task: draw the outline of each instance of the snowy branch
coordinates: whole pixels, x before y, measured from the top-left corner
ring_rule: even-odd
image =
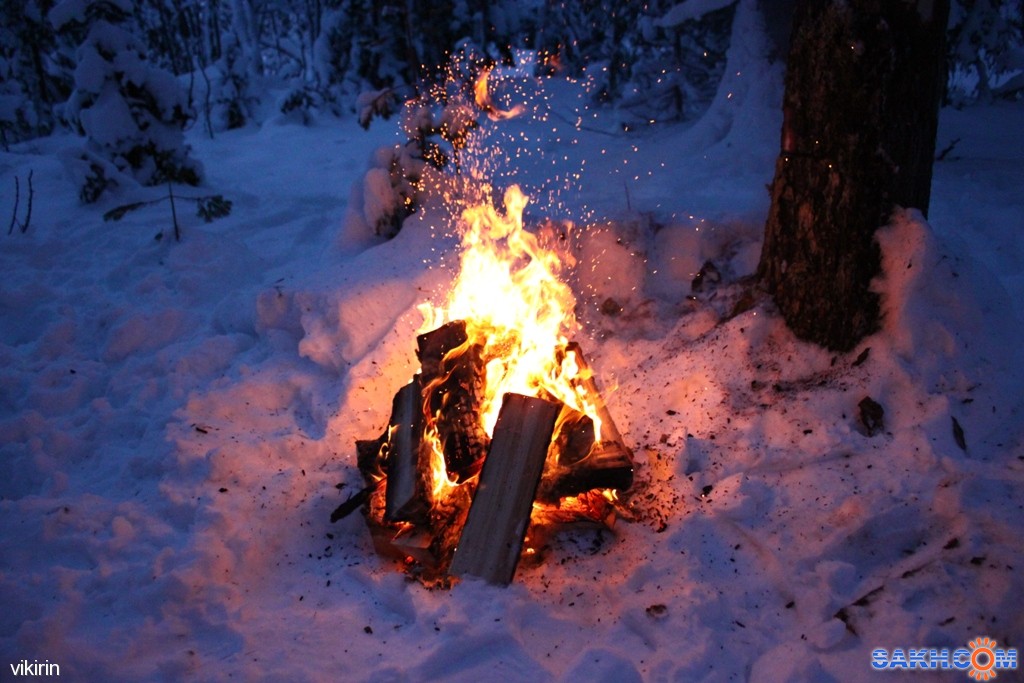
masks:
[[[737,0],[688,0],[674,6],[664,15],[654,22],[656,26],[664,28],[673,28],[687,21],[700,19],[706,15],[734,4]]]

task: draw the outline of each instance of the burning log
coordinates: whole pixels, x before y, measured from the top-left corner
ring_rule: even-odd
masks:
[[[468,340],[465,321],[460,320],[451,322],[431,331],[417,336],[417,357],[421,366],[421,373],[427,382],[434,381],[441,373],[441,362],[451,351],[465,344]]]
[[[565,406],[561,415],[553,449],[557,454],[557,460],[545,472],[538,495],[539,500],[549,502],[595,489],[628,490],[633,482],[633,453],[626,447],[604,402],[591,370],[578,344],[573,342],[568,344],[558,358],[560,364],[571,354],[577,367],[577,373],[573,381],[580,393],[589,398],[600,423],[600,435],[595,435],[594,421],[588,416]]]
[[[614,489],[622,491],[630,488],[633,480],[633,464],[632,453],[619,441],[596,441],[593,420],[580,412],[564,406],[552,446],[553,462],[546,469],[537,494],[538,501],[555,502],[566,496],[572,496],[595,489]],[[602,422],[602,431],[617,434],[614,424],[610,422]]]
[[[416,338],[421,372],[395,395],[387,428],[377,439],[357,441],[358,466],[367,486],[336,509],[332,522],[362,506],[377,553],[403,562],[408,570],[428,585],[449,585],[452,576],[476,576],[497,584],[509,584],[523,553],[539,559],[550,535],[566,528],[611,528],[615,515],[614,494],[607,489],[627,490],[633,482],[632,454],[624,445],[577,344],[562,348],[551,358],[568,382],[563,395],[581,410],[568,406],[543,387],[537,397],[505,392],[492,441],[483,427],[486,362],[482,344],[469,339],[466,323],[458,320]],[[530,550],[522,551],[527,533]]]
[[[451,565],[450,574],[457,576],[472,575],[493,583],[505,585],[511,582],[518,560],[529,521],[534,498],[561,405],[543,399],[514,394],[506,394],[498,417],[491,446],[480,477],[480,481]]]
[[[583,393],[592,398],[597,415],[601,423],[601,429],[600,440],[622,444],[623,440],[615,425],[611,415],[601,397],[601,393],[594,378],[593,373],[586,361],[578,342],[569,342],[558,359],[561,363],[564,357],[573,354],[579,370],[575,381],[581,388]]]
[[[481,357],[481,347],[477,344],[469,344],[464,321],[455,321],[417,338],[419,356],[424,379],[424,405],[428,415],[436,416],[436,429],[444,454],[447,471],[461,481],[486,455],[489,439],[479,419],[485,378],[485,367]]]
[[[422,394],[420,379],[417,375],[411,382],[400,390],[394,397],[389,435],[386,468],[387,480],[385,521],[420,521],[425,519],[429,508],[424,477],[429,468],[422,465],[424,445],[421,438],[423,431]]]

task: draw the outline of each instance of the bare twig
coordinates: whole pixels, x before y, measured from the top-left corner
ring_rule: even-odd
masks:
[[[17,222],[16,215],[20,198],[20,184],[18,176],[15,176],[15,196],[14,205],[11,218],[10,226],[7,234],[11,236]]]
[[[24,222],[17,220],[17,213],[20,202],[20,180],[19,176],[15,176],[15,191],[14,204],[10,223],[7,235],[12,235],[16,226],[23,235],[28,230],[31,220],[34,192],[32,181],[34,171],[30,170],[28,177],[28,187],[29,191],[27,208]]]
[[[942,150],[936,155],[935,160],[938,161],[943,161],[954,149],[961,139],[958,137],[952,140],[949,145]]]
[[[182,200],[194,202],[197,208],[196,214],[208,223],[230,214],[233,203],[221,195],[188,196],[174,195],[169,183],[168,194],[154,199],[130,203],[116,207],[106,212],[103,216],[104,221],[118,221],[125,217],[128,213],[169,200],[172,205],[172,218],[174,222],[176,234],[180,231],[176,215],[176,200]]]
[[[205,67],[201,65],[199,57],[193,54],[194,70],[199,70],[204,80],[205,86],[204,99],[203,103],[205,126],[210,139],[214,139],[214,132],[211,117],[211,83]]]
[[[171,182],[168,182],[168,194],[170,202],[174,229],[175,238],[176,242],[180,242],[181,237],[180,230],[176,215],[176,210],[173,193],[173,187]]]
[[[23,234],[27,232],[31,220],[33,204],[34,190],[32,182],[32,179],[34,171],[30,169],[28,177],[28,186],[29,190],[28,201],[28,205],[26,213],[25,221],[21,226],[21,231]]]

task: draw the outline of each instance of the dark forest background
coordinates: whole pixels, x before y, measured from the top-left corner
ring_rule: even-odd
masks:
[[[145,186],[171,181],[197,184],[202,172],[188,157],[181,132],[196,125],[208,136],[283,115],[305,123],[320,115],[367,117],[371,102],[381,112],[425,90],[442,78],[453,60],[512,64],[526,50],[534,71],[588,78],[595,105],[615,108],[625,130],[649,123],[695,119],[712,99],[726,62],[736,1],[721,0],[652,0],[646,2],[519,0],[28,0],[0,5],[0,142],[5,147],[65,128],[87,140],[79,163],[83,201],[98,199],[114,175],[128,171]],[[978,100],[1021,96],[1024,61],[1022,6],[1021,0],[959,0],[953,4],[948,37],[951,83],[946,102],[959,106]],[[760,2],[768,36],[776,43],[775,58],[784,58],[791,2]]]

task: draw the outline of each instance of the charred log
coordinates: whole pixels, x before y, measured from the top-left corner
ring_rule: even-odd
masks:
[[[485,367],[481,355],[482,348],[476,344],[470,344],[466,335],[464,322],[456,321],[418,337],[418,355],[423,373],[424,391],[424,410],[427,415],[436,416],[437,433],[442,446],[449,475],[461,481],[485,456],[490,442],[480,420],[485,378]]]
[[[552,449],[558,455],[545,472],[538,494],[538,500],[549,502],[595,489],[613,489],[624,491],[632,486],[634,469],[632,452],[627,448],[604,402],[592,372],[578,344],[569,343],[558,359],[560,363],[571,353],[579,370],[573,381],[584,395],[590,398],[600,423],[600,435],[595,435],[593,422],[590,417],[566,407],[559,419],[558,429]]]
[[[454,488],[441,500],[435,502],[430,515],[430,531],[432,538],[429,548],[431,563],[424,567],[426,580],[437,581],[450,573],[449,568],[452,564],[454,555],[466,522],[476,488],[475,481],[470,481]]]
[[[376,484],[384,475],[382,453],[382,448],[387,440],[387,431],[375,440],[356,440],[357,466],[367,485]]]
[[[468,340],[465,321],[453,321],[429,332],[418,335],[417,340],[417,357],[421,366],[421,373],[424,379],[424,384],[431,382],[441,374],[441,362],[450,352],[464,345]]]
[[[613,489],[624,491],[631,487],[633,480],[633,460],[631,452],[619,442],[596,442],[593,421],[585,415],[565,406],[558,422],[549,457],[536,498],[543,502],[554,502],[565,496],[573,496],[595,489]],[[613,424],[608,432],[617,433]]]

